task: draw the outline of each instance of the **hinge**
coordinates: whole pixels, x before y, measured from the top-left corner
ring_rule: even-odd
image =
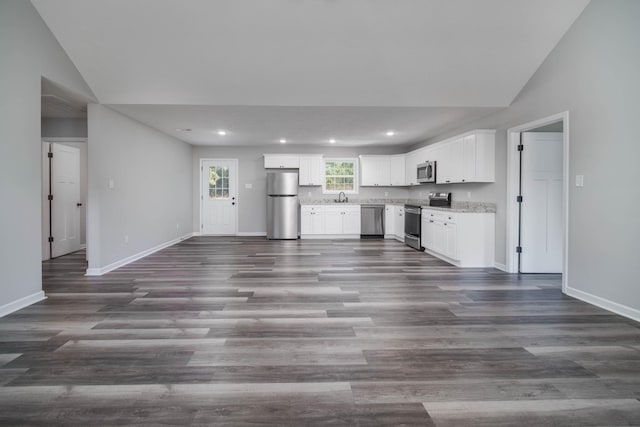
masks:
[[[50,243],[54,242],[54,237],[50,236],[48,239],[49,244]]]
[[[203,167],[201,165],[201,171],[203,171]]]
[[[53,158],[53,154],[52,152],[48,152],[48,154],[47,152],[48,158]]]
[[[523,201],[523,196],[519,195],[521,196],[517,196],[517,201],[518,203],[522,203]]]
[[[516,249],[516,253],[522,253],[522,248],[521,246],[517,246]]]
[[[203,200],[203,196],[201,194],[201,200]]]
[[[48,200],[51,201],[53,200],[53,195],[48,195]]]
[[[201,224],[201,230],[203,228],[203,224]]]
[[[523,147],[524,148],[522,144],[520,144],[517,146],[517,150],[519,151],[523,151]]]

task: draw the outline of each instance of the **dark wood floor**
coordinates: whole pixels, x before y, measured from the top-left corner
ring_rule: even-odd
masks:
[[[268,242],[261,238],[193,238],[101,277],[84,277],[84,252],[42,264],[47,300],[0,319],[0,425],[124,425],[426,425],[453,426],[640,425],[640,324],[562,295],[558,275],[509,275],[493,269],[458,269],[394,241],[294,241]]]

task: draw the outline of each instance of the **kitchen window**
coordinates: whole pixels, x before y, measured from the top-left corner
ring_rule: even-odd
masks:
[[[358,192],[358,185],[357,178],[358,172],[357,167],[358,163],[356,158],[336,159],[324,158],[324,172],[323,193],[328,194],[337,194],[341,192],[348,194],[353,194]]]

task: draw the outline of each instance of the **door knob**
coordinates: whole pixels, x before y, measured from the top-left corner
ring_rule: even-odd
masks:
[[[232,202],[232,205],[235,205],[235,202]]]
[[[77,207],[81,207],[82,205],[82,203],[77,203]]]

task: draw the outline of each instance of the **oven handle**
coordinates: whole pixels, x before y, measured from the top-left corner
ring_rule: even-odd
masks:
[[[405,234],[405,238],[412,240],[418,241],[420,240],[419,237],[408,234]]]
[[[407,213],[420,215],[421,213],[420,209],[405,208],[404,212]]]

